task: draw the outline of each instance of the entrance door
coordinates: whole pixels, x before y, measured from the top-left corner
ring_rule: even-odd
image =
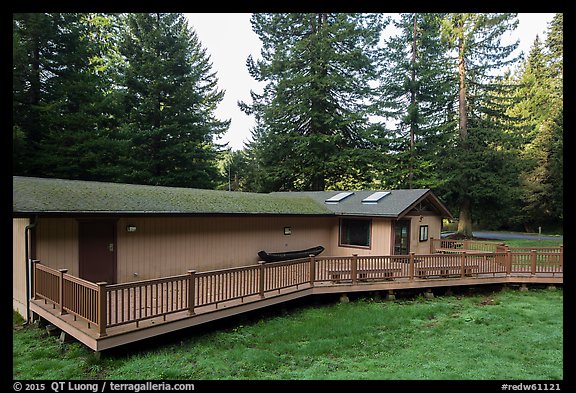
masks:
[[[79,221],[79,277],[92,282],[100,282],[115,283],[116,271],[116,254],[115,229],[116,225],[115,221],[96,220],[94,221]]]
[[[399,220],[401,221],[396,221],[394,229],[394,255],[408,255],[410,248],[409,240],[410,234],[410,228],[411,220]]]

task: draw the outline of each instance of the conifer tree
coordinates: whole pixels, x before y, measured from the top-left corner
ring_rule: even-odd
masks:
[[[251,25],[262,41],[262,59],[256,62],[249,58],[247,64],[251,75],[256,79],[267,83],[262,94],[252,93],[252,103],[239,103],[246,113],[255,115],[257,124],[253,132],[253,141],[250,146],[262,174],[261,179],[262,191],[283,190],[321,190],[329,188],[360,187],[371,181],[371,164],[374,159],[374,140],[378,141],[377,128],[369,122],[369,116],[375,113],[376,89],[369,84],[378,79],[378,42],[383,23],[381,15],[333,14],[253,14]]]
[[[212,188],[218,175],[217,156],[221,146],[214,140],[228,129],[229,121],[221,121],[215,117],[214,110],[223,97],[223,91],[218,90],[216,74],[211,70],[211,64],[195,33],[189,29],[183,14],[157,14],[127,14],[126,19],[126,28],[121,47],[122,55],[127,59],[124,83],[126,89],[124,102],[127,121],[123,126],[123,132],[131,137],[130,158],[131,173],[126,174],[130,181],[146,184],[155,184],[204,188]]]
[[[556,14],[548,28],[546,42],[542,42],[537,35],[528,57],[520,69],[518,97],[520,101],[510,109],[511,113],[521,118],[526,141],[521,157],[526,161],[527,167],[520,175],[523,187],[518,206],[519,214],[515,221],[522,224],[527,231],[535,231],[537,226],[557,226],[562,224],[563,216],[563,50],[562,14]]]
[[[98,180],[107,177],[117,165],[118,145],[110,141],[109,129],[105,125],[109,118],[110,108],[106,100],[106,94],[111,88],[104,76],[106,66],[103,61],[96,65],[96,59],[102,60],[105,42],[96,36],[98,29],[102,35],[110,32],[111,17],[104,15],[76,13],[32,14],[15,14],[13,18],[14,43],[13,86],[14,149],[13,156],[15,174]]]
[[[425,14],[411,13],[401,14],[395,25],[399,32],[385,43],[384,76],[382,83],[382,101],[386,118],[393,125],[387,133],[391,153],[383,161],[382,184],[392,188],[435,188],[441,185],[443,176],[438,169],[439,162],[443,159],[442,153],[453,128],[454,119],[450,109],[456,79],[447,56],[448,47],[440,38],[440,24],[443,14]]]
[[[508,182],[513,180],[515,161],[510,148],[517,143],[512,134],[505,132],[511,123],[507,121],[506,110],[509,105],[514,86],[504,83],[503,68],[514,64],[518,58],[512,55],[519,42],[506,45],[500,40],[505,33],[516,28],[518,22],[515,14],[448,14],[443,21],[443,36],[453,50],[454,68],[458,75],[457,111],[458,115],[458,139],[454,149],[447,151],[447,158],[444,162],[446,172],[449,176],[443,193],[450,203],[459,207],[458,234],[468,237],[472,237],[472,213],[475,208],[481,208],[485,211],[497,211],[506,199],[501,197],[511,188]]]

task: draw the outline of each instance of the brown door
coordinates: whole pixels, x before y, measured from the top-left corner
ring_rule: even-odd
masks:
[[[93,282],[100,282],[115,283],[116,271],[116,254],[115,229],[116,225],[115,221],[96,220],[94,221],[79,221],[79,273],[81,278]]]
[[[395,222],[394,233],[394,255],[405,255],[409,254],[410,246],[410,241],[409,243],[410,235],[410,220],[401,220]]]

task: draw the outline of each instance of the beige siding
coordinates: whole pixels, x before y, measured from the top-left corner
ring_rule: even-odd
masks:
[[[426,216],[417,216],[411,217],[412,219],[410,231],[410,246],[411,252],[415,252],[417,254],[430,254],[430,238],[440,238],[441,224],[441,218],[438,216],[424,215]],[[420,225],[428,225],[428,241],[419,242]]]
[[[39,218],[36,230],[36,253],[35,257],[40,260],[43,264],[56,269],[68,269],[68,273],[77,276],[79,275],[78,260],[78,224],[76,219],[72,218]]]
[[[332,255],[339,256],[349,256],[353,254],[364,255],[390,255],[391,251],[391,235],[392,221],[388,219],[374,218],[371,221],[371,246],[368,248],[361,247],[339,246],[339,219],[334,220],[335,225],[333,226],[331,235]]]
[[[185,273],[189,269],[202,271],[254,264],[258,262],[258,251],[280,252],[322,245],[327,248],[325,254],[329,252],[331,218],[273,217],[173,217],[166,218],[149,217],[123,218],[119,220],[117,233],[118,281],[123,282]],[[128,224],[136,227],[136,232],[126,232]],[[284,227],[291,227],[292,235],[284,235]]]
[[[13,221],[13,251],[12,255],[13,259],[13,267],[12,271],[13,275],[13,310],[17,311],[22,316],[26,319],[26,261],[25,232],[25,228],[29,223],[29,218],[15,218]]]
[[[339,218],[335,217],[148,217],[120,218],[117,223],[117,283],[181,274],[190,269],[203,271],[254,264],[258,262],[257,251],[277,252],[301,249],[321,245],[325,247],[324,256],[351,255],[390,255],[391,247],[393,219],[372,218],[371,248],[340,247],[338,243]],[[39,218],[36,230],[36,259],[53,268],[67,268],[70,274],[78,276],[78,221],[74,218]],[[411,250],[418,253],[429,253],[429,242],[418,242],[419,218],[413,215],[411,231]],[[429,237],[440,237],[440,217],[424,216],[421,224],[429,224]],[[126,232],[128,224],[136,227],[136,232]],[[290,227],[292,235],[284,235],[284,227]]]

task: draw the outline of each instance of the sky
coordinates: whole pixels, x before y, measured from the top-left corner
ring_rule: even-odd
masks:
[[[244,143],[251,139],[251,131],[255,123],[253,116],[248,116],[238,108],[237,102],[242,101],[251,104],[250,91],[261,92],[264,84],[256,81],[249,75],[246,65],[247,58],[251,55],[255,60],[260,57],[261,42],[258,36],[252,30],[250,21],[251,13],[187,13],[189,27],[194,30],[210,58],[213,69],[217,74],[219,89],[226,91],[224,97],[214,114],[219,118],[223,120],[231,119],[229,130],[218,142],[227,144],[233,150],[240,150],[244,147]],[[537,34],[543,41],[549,23],[554,15],[553,13],[518,13],[519,23],[517,29],[507,38],[511,40],[520,39],[518,51],[523,51],[527,55]]]

